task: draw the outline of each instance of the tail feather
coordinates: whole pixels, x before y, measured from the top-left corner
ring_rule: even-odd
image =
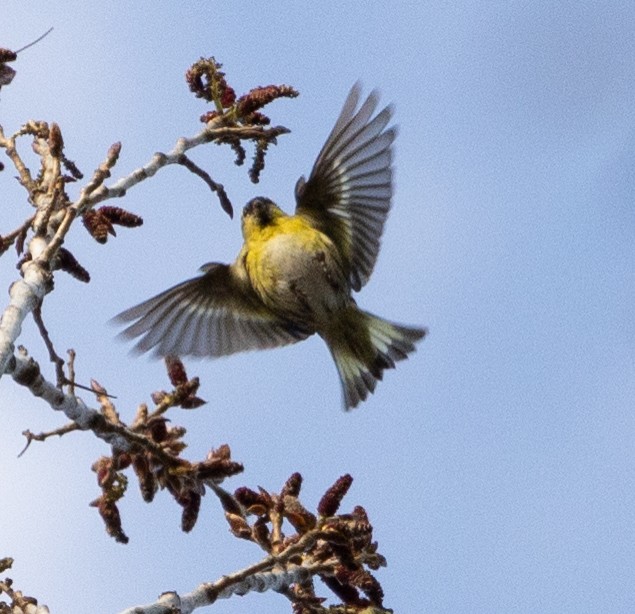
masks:
[[[353,408],[363,401],[375,390],[377,382],[382,379],[384,370],[394,368],[396,362],[404,359],[415,350],[415,343],[426,335],[426,329],[398,325],[351,306],[342,315],[323,335],[328,345],[339,373],[342,384],[345,410]]]

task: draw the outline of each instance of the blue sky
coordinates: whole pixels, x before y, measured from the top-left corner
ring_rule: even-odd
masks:
[[[302,92],[298,99],[269,106],[271,119],[292,129],[269,154],[260,185],[254,186],[232,163],[231,151],[212,147],[192,155],[226,186],[237,210],[252,196],[267,195],[291,212],[295,180],[309,171],[352,83],[358,79],[397,107],[396,193],[374,276],[358,297],[362,307],[396,321],[429,326],[430,334],[413,357],[385,376],[371,400],[351,414],[342,413],[336,370],[322,341],[314,338],[290,348],[189,364],[189,375],[200,375],[206,408],[173,417],[189,427],[191,459],[226,441],[247,471],[226,485],[277,488],[296,469],[305,477],[305,503],[312,506],[338,476],[349,471],[356,479],[344,506],[365,505],[389,566],[378,574],[394,612],[534,613],[634,612],[635,356],[634,298],[635,6],[616,2],[504,2],[300,3],[289,0],[236,8],[227,3],[51,3],[1,0],[0,46],[18,49],[53,25],[54,33],[18,58],[14,83],[0,93],[0,123],[11,132],[30,117],[59,122],[68,154],[89,175],[113,141],[122,140],[123,152],[113,177],[126,174],[183,135],[195,134],[204,105],[188,93],[182,74],[200,56],[216,55],[238,92],[266,83],[290,83]],[[132,488],[121,510],[131,543],[124,548],[107,537],[90,502],[98,493],[89,465],[107,449],[85,433],[34,446],[20,460],[21,431],[54,428],[62,419],[5,378],[0,383],[4,427],[0,431],[0,555],[15,557],[15,585],[62,613],[115,612],[174,588],[185,591],[257,560],[261,552],[230,537],[216,501],[207,496],[198,526],[188,536],[179,532],[179,510],[166,494],[147,507]],[[75,347],[79,381],[95,378],[118,395],[118,408],[124,418],[166,382],[161,363],[129,356],[107,322],[115,313],[189,276],[205,261],[231,261],[242,244],[238,220],[229,221],[201,182],[182,169],[169,168],[114,203],[144,216],[143,229],[122,232],[105,246],[96,245],[79,226],[65,244],[93,275],[88,287],[59,274],[44,316],[60,350]],[[10,169],[0,175],[4,216],[0,233],[12,230],[29,212]],[[282,596],[258,595],[217,605],[224,613],[289,611]],[[44,364],[46,353],[29,322],[21,342]],[[16,278],[11,253],[6,253],[0,271],[2,288]]]

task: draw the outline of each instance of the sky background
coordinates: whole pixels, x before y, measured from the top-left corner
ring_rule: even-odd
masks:
[[[366,507],[388,567],[378,572],[389,606],[399,613],[629,613],[635,611],[635,413],[634,236],[635,154],[635,4],[620,2],[274,2],[102,3],[0,0],[0,46],[17,49],[54,27],[47,39],[19,55],[14,83],[0,92],[0,123],[11,133],[30,117],[59,123],[69,155],[89,177],[115,140],[124,144],[114,178],[130,173],[158,150],[169,151],[178,137],[198,133],[205,105],[188,92],[183,73],[198,57],[216,55],[238,93],[269,83],[293,84],[302,95],[267,107],[271,120],[293,130],[270,150],[260,185],[252,185],[228,148],[203,147],[191,155],[225,186],[238,214],[247,199],[265,194],[291,212],[295,180],[307,174],[353,82],[359,79],[397,107],[396,192],[374,275],[357,299],[364,308],[399,322],[428,326],[431,332],[414,356],[387,374],[374,396],[356,411],[343,413],[336,370],[319,337],[284,349],[187,364],[190,376],[200,375],[206,406],[195,412],[176,411],[173,420],[188,427],[189,459],[201,459],[208,449],[227,442],[246,470],[224,486],[262,486],[276,492],[294,470],[304,475],[303,502],[313,509],[326,488],[344,472],[356,478],[341,510]],[[46,431],[66,421],[4,377],[0,383],[0,556],[13,556],[15,586],[49,605],[53,614],[114,613],[173,589],[183,592],[261,559],[257,546],[231,538],[215,497],[205,497],[197,526],[188,536],[180,532],[180,509],[164,492],[148,507],[133,484],[120,510],[131,543],[123,547],[108,537],[90,501],[100,494],[89,465],[109,449],[86,432],[34,445],[18,460],[23,430]],[[193,275],[205,261],[232,261],[241,244],[239,216],[230,221],[202,182],[182,168],[168,168],[112,203],[144,216],[145,225],[98,246],[78,224],[65,243],[93,276],[87,287],[61,273],[43,311],[59,353],[74,347],[78,382],[99,381],[116,395],[121,417],[130,421],[138,404],[168,384],[162,363],[130,356],[107,321],[119,311]],[[12,230],[31,212],[9,166],[0,176],[1,234]],[[208,611],[277,613],[291,611],[283,596],[268,594],[230,599]],[[44,347],[29,319],[21,340],[53,378]],[[16,279],[14,251],[0,259],[0,287]]]

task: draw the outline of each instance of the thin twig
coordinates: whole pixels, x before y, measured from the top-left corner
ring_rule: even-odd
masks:
[[[33,440],[41,442],[52,436],[61,436],[67,433],[79,430],[78,426],[74,421],[63,426],[48,432],[42,432],[38,434],[34,434],[28,429],[22,433],[27,438],[27,442],[23,450],[17,455],[20,457],[24,454],[29,447]]]
[[[68,381],[63,369],[65,362],[56,352],[49,334],[42,317],[42,306],[40,303],[33,311],[33,317],[43,340],[49,353],[49,360],[54,363],[55,367],[57,383],[57,387],[61,389],[64,384]]]
[[[121,143],[116,143],[110,147],[105,160],[102,163],[95,171],[91,179],[81,192],[78,200],[74,205],[70,206],[65,209],[64,216],[55,234],[38,258],[42,262],[48,262],[56,252],[62,244],[74,220],[87,206],[87,202],[93,192],[104,184],[103,183],[110,175],[110,169],[116,164],[121,147]]]
[[[92,206],[107,199],[125,196],[128,189],[154,175],[160,169],[171,164],[178,164],[181,157],[188,150],[206,143],[240,140],[254,140],[262,138],[273,141],[278,136],[290,132],[287,128],[280,126],[265,128],[258,126],[225,126],[214,124],[214,120],[193,138],[180,137],[172,151],[166,154],[157,152],[150,161],[127,176],[120,179],[111,186],[101,185],[98,189],[94,190],[86,200],[87,205]]]
[[[33,180],[29,170],[18,153],[16,147],[16,135],[7,138],[4,133],[1,124],[0,126],[0,147],[4,147],[7,155],[11,160],[18,173],[20,178],[20,182],[27,190],[31,194],[35,188],[35,183]]]
[[[75,370],[74,366],[75,362],[76,354],[75,350],[71,348],[67,350],[68,358],[68,372],[69,374],[66,382],[68,385],[68,390],[70,395],[75,396],[75,388],[76,384],[75,379]]]
[[[1,237],[0,255],[5,251],[18,239],[25,236],[35,217],[35,214],[24,221],[17,229]],[[22,251],[18,241],[18,252]],[[23,247],[24,240],[21,241]]]
[[[52,32],[54,28],[52,27],[43,34],[35,40],[30,43],[29,43],[16,51],[15,53],[18,54],[27,49],[31,47],[39,42],[47,36]]]
[[[226,193],[223,185],[214,181],[209,174],[197,165],[184,154],[179,157],[178,163],[184,166],[193,173],[200,177],[205,181],[212,191],[217,193],[222,209],[233,219],[233,207]]]
[[[105,388],[95,380],[91,380],[91,390],[96,394],[97,400],[101,406],[103,415],[111,422],[116,423],[120,422],[118,414],[113,404],[110,400],[112,396],[107,394],[107,392]]]
[[[25,348],[20,348],[19,352],[13,356],[6,370],[19,385],[25,386],[36,396],[41,398],[50,405],[52,409],[64,412],[67,417],[77,423],[78,427],[83,430],[91,430],[95,435],[108,443],[116,449],[122,451],[126,451],[134,449],[144,450],[156,457],[157,461],[168,468],[184,468],[191,467],[191,463],[168,452],[160,445],[154,442],[145,436],[134,432],[126,426],[110,422],[100,411],[87,407],[81,399],[65,393],[50,382],[42,374],[39,364],[27,355]]]
[[[295,565],[288,565],[289,560],[309,548],[316,539],[315,532],[306,533],[297,543],[290,546],[278,556],[268,556],[258,562],[238,571],[223,576],[215,582],[202,584],[190,593],[181,596],[174,592],[166,593],[155,603],[126,609],[120,614],[166,614],[177,611],[183,614],[189,614],[195,610],[212,604],[218,600],[228,598],[236,594],[243,595],[253,591],[262,592],[269,590],[284,592],[288,586],[323,572],[330,572],[333,567],[333,562],[329,561],[311,564]]]

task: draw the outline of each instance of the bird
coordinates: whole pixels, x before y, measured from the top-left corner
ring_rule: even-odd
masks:
[[[393,190],[393,145],[398,128],[389,125],[394,111],[390,104],[375,114],[380,96],[374,89],[360,105],[361,84],[354,84],[307,180],[303,175],[295,186],[296,213],[289,215],[267,197],[254,197],[245,206],[240,219],[244,243],[233,264],[214,262],[201,266],[201,275],[183,282],[115,316],[115,321],[126,326],[119,336],[136,342],[133,352],[151,352],[157,357],[175,356],[218,357],[249,350],[260,350],[293,344],[317,333],[327,344],[339,374],[345,411],[356,407],[372,393],[384,372],[415,350],[415,344],[428,333],[425,328],[397,324],[360,309],[353,296],[367,283],[377,260],[382,232],[391,206]]]

